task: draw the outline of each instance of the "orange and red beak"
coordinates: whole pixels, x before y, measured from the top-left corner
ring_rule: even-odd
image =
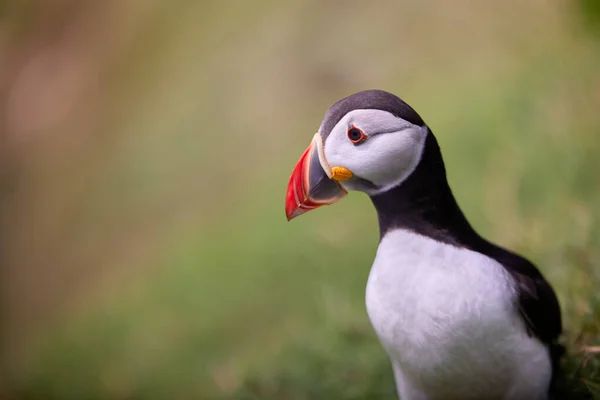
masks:
[[[338,181],[348,179],[352,174],[344,168],[338,167],[334,167],[333,171],[325,159],[323,151],[321,136],[317,133],[314,137],[310,145],[303,154],[292,171],[287,190],[285,207],[287,219],[290,220],[304,213],[321,206],[335,203],[346,195],[347,191],[342,187]],[[343,175],[344,171],[340,170],[346,170],[348,175]]]

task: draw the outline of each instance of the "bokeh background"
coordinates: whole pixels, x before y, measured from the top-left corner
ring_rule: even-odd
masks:
[[[356,193],[336,205],[320,209],[287,223],[283,205],[290,171],[318,127],[327,108],[340,98],[362,89],[379,88],[399,94],[423,116],[437,136],[445,157],[450,183],[466,215],[482,234],[533,259],[556,289],[563,308],[570,377],[588,391],[600,388],[599,348],[600,342],[600,10],[597,0],[411,1],[306,0],[302,2],[207,0],[190,1],[126,0],[8,0],[0,2],[0,173],[1,399],[393,399],[394,387],[388,362],[371,330],[364,306],[364,288],[378,240],[375,214],[367,197]]]

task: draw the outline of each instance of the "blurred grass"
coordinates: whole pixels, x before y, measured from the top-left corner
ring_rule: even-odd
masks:
[[[399,94],[419,111],[440,140],[453,190],[468,217],[483,234],[530,257],[555,287],[561,301],[570,355],[565,362],[570,378],[584,389],[600,385],[600,360],[581,348],[600,344],[600,191],[597,182],[600,122],[600,50],[584,33],[570,27],[562,8],[511,4],[476,9],[466,2],[454,12],[440,3],[371,7],[354,2],[346,8],[337,3],[296,5],[265,2],[231,12],[232,3],[208,2],[202,7],[183,2],[174,7],[158,6],[145,18],[128,54],[113,70],[107,131],[115,138],[105,159],[91,163],[92,177],[80,202],[75,233],[92,228],[130,244],[138,224],[160,233],[145,245],[146,258],[116,264],[132,271],[126,274],[115,269],[68,312],[33,338],[5,374],[9,394],[17,399],[335,399],[393,398],[395,392],[388,362],[369,326],[364,307],[364,286],[377,244],[376,218],[367,198],[356,193],[333,207],[322,208],[287,224],[283,211],[283,196],[291,168],[330,105],[341,96],[368,87],[380,87]],[[364,19],[380,22],[362,26]]]

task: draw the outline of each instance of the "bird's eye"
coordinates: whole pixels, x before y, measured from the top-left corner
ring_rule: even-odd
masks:
[[[364,141],[367,137],[360,129],[354,126],[353,126],[348,129],[347,135],[349,140],[356,145]]]

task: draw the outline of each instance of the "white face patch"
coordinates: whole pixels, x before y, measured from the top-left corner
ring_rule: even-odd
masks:
[[[415,125],[386,111],[370,109],[357,109],[346,114],[334,127],[324,143],[324,153],[328,163],[332,167],[338,166],[348,168],[355,177],[365,179],[378,187],[371,195],[388,190],[398,185],[410,175],[419,163],[423,150],[427,133],[427,128]],[[348,129],[353,126],[362,130],[367,137],[365,141],[357,145],[353,144],[348,138]],[[355,190],[352,179],[341,184],[348,190]]]

